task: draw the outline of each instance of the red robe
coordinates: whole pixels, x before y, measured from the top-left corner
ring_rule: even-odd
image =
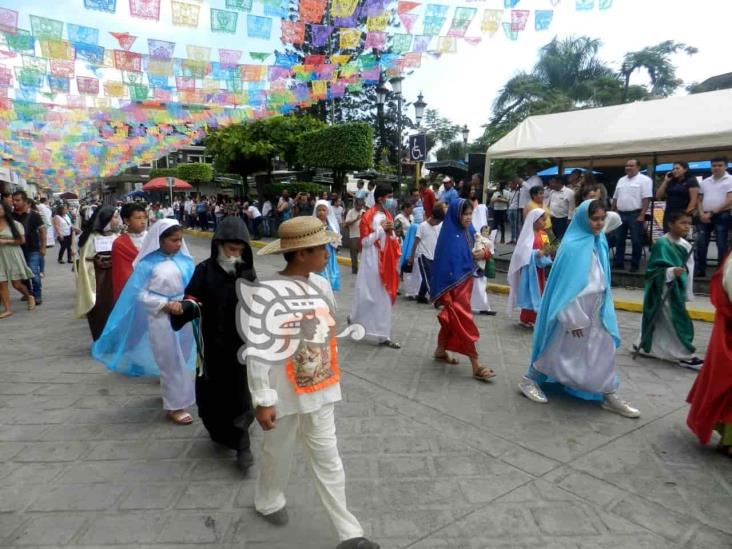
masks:
[[[133,263],[139,252],[133,243],[129,235],[125,233],[116,239],[112,246],[112,277],[114,302],[116,302],[126,283],[133,271]]]
[[[724,267],[724,262],[714,275],[710,283],[711,301],[716,308],[714,325],[704,363],[687,398],[691,406],[687,421],[687,425],[698,437],[702,444],[707,444],[717,423],[732,424],[732,305],[724,289],[722,282]]]
[[[381,240],[376,240],[375,245],[379,252],[379,273],[383,286],[390,297],[393,305],[396,300],[399,284],[399,274],[398,269],[399,259],[401,255],[401,247],[398,240],[387,237],[386,242],[385,249],[381,249]],[[359,247],[362,239],[374,232],[373,227],[373,221],[376,214],[379,211],[375,205],[367,211],[362,217],[359,225],[360,233]],[[388,221],[393,221],[390,211],[384,210],[384,214]]]

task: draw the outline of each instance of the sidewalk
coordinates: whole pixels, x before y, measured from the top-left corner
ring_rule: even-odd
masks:
[[[614,302],[616,310],[639,313],[643,312],[643,291],[639,289],[614,287],[613,292]],[[686,305],[691,319],[707,322],[713,322],[715,310],[707,296],[697,296],[695,300]],[[493,293],[508,294],[509,290],[508,284],[490,281],[487,286],[488,290]],[[184,232],[192,236],[211,238],[214,233],[185,229]],[[338,264],[350,267],[351,263],[350,257],[338,254]],[[268,242],[253,240],[252,247],[263,247]],[[507,246],[503,245],[505,256]]]

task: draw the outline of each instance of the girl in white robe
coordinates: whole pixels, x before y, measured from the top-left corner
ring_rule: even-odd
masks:
[[[194,269],[193,260],[182,238],[182,230],[175,219],[160,219],[150,228],[134,264],[134,270],[119,298],[100,338],[92,348],[92,355],[113,371],[132,376],[159,375],[164,408],[170,421],[184,425],[191,424],[194,418],[185,410],[196,402],[192,372],[195,366],[195,356],[191,326],[187,326],[178,332],[173,331],[169,315],[182,314],[181,300]]]
[[[560,383],[568,393],[587,400],[600,400],[604,409],[626,417],[637,418],[640,412],[618,397],[616,392],[619,385],[614,350],[621,344],[610,286],[610,268],[607,241],[602,231],[605,220],[605,208],[600,202],[587,200],[579,206],[562,241],[546,286],[535,328],[531,361],[528,372],[519,384],[519,390],[533,402],[546,403],[547,399],[541,387],[547,383]]]

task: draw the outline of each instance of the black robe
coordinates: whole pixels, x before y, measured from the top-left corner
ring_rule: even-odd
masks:
[[[200,304],[201,318],[201,333],[204,345],[204,369],[196,378],[196,397],[199,414],[212,440],[236,450],[249,450],[248,428],[255,418],[247,381],[246,366],[239,363],[237,355],[244,342],[238,332],[236,325],[236,311],[237,305],[236,284],[239,277],[254,282],[256,278],[248,232],[244,223],[237,217],[227,217],[219,224],[212,241],[211,257],[198,264],[185,291],[186,299],[193,299]],[[241,241],[247,244],[242,255],[243,262],[237,266],[237,273],[228,273],[217,263],[218,245],[221,241]],[[192,303],[183,301],[184,315],[170,317],[175,330],[198,316],[198,311]]]

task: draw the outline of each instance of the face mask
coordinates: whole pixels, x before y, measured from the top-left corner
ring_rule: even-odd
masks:
[[[228,273],[233,273],[235,270],[237,264],[241,262],[241,257],[233,256],[235,257],[228,257],[225,253],[223,247],[219,244],[218,248],[218,252],[219,250],[217,261],[220,266]]]
[[[387,209],[392,210],[394,206],[395,201],[394,198],[387,198],[384,202],[384,208]]]

